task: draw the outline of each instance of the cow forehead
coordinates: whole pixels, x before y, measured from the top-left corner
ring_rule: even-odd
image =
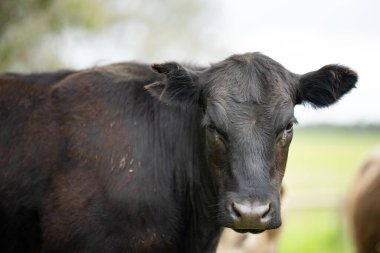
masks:
[[[238,103],[234,101],[218,101],[208,102],[205,120],[205,124],[214,124],[228,132],[228,129],[233,129],[244,132],[254,132],[262,130],[268,132],[268,128],[273,130],[278,127],[283,127],[294,118],[293,103],[289,102],[289,100],[280,100],[273,104],[258,104]]]
[[[270,58],[259,53],[248,53],[241,55],[234,55],[219,63],[212,65],[208,72],[206,84],[207,93],[210,98],[221,100],[233,100],[239,103],[258,104],[276,104],[280,101],[290,100],[293,96],[293,90],[297,81],[297,76],[287,70],[280,64]]]
[[[235,55],[217,64],[212,66],[207,83],[207,104],[210,117],[215,121],[225,121],[220,124],[225,125],[233,119],[234,122],[240,122],[271,121],[275,122],[282,114],[285,118],[292,115],[292,110],[288,109],[293,107],[293,88],[297,80],[296,75],[290,72],[278,63],[271,59],[259,53],[250,53],[242,55]]]

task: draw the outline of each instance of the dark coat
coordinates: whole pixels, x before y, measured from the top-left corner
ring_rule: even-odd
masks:
[[[237,231],[258,233],[268,229],[279,227],[281,223],[279,194],[294,122],[293,108],[296,103],[308,102],[318,106],[326,106],[333,103],[353,87],[358,77],[354,72],[344,67],[333,65],[302,75],[293,74],[271,59],[258,53],[233,56],[208,68],[184,66],[174,62],[150,66],[136,63],[117,64],[78,72],[63,72],[35,75],[1,75],[0,81],[0,252],[214,252],[223,226],[232,228]]]

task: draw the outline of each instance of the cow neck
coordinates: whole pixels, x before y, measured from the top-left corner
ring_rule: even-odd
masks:
[[[189,234],[187,238],[189,244],[188,249],[192,248],[191,252],[208,252],[203,250],[208,249],[213,252],[217,244],[218,239],[222,229],[216,225],[215,208],[214,210],[217,197],[217,190],[214,184],[214,180],[206,159],[206,141],[205,130],[201,125],[203,113],[198,107],[191,107],[181,112],[184,116],[182,125],[187,126],[183,131],[188,133],[189,155],[187,158],[191,167],[185,169],[186,179],[186,198],[190,206],[189,219]],[[178,122],[176,124],[182,124]],[[180,128],[176,128],[180,131]],[[186,137],[181,134],[181,136]]]
[[[168,173],[165,177],[170,175],[173,179],[171,186],[167,186],[173,192],[176,197],[178,207],[184,212],[186,232],[185,241],[186,249],[191,249],[191,252],[206,252],[195,250],[209,248],[213,251],[220,233],[220,227],[216,226],[215,215],[215,206],[217,195],[217,191],[214,185],[210,168],[207,163],[206,155],[205,130],[201,125],[203,114],[202,110],[196,106],[185,108],[174,107],[159,103],[154,106],[154,116],[155,128],[160,130],[159,136],[161,143],[165,143],[165,148],[160,152],[167,152],[161,156],[172,161],[165,160],[165,164],[170,164],[172,168],[162,167],[162,173]]]

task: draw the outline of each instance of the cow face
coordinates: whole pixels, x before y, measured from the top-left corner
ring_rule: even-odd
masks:
[[[232,228],[237,231],[257,233],[269,229],[277,228],[281,225],[280,208],[280,188],[285,169],[289,147],[293,134],[293,126],[296,122],[293,109],[296,104],[308,102],[317,107],[327,106],[335,102],[343,95],[353,88],[357,80],[357,74],[345,67],[330,65],[304,75],[298,75],[290,72],[273,60],[259,53],[249,53],[242,55],[235,55],[206,69],[198,70],[190,70],[176,63],[152,65],[153,69],[166,75],[166,80],[145,86],[152,94],[167,103],[179,106],[198,105],[203,108],[203,126],[206,138],[205,142],[209,166],[213,173],[219,194],[217,215],[220,225]]]

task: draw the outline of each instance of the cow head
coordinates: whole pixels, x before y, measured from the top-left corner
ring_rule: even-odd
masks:
[[[280,206],[280,188],[286,165],[288,151],[293,135],[293,126],[296,122],[293,109],[296,104],[309,103],[316,107],[329,106],[354,87],[357,80],[357,74],[346,67],[335,65],[328,65],[318,70],[302,75],[292,73],[273,60],[259,53],[249,53],[242,55],[234,55],[206,69],[194,70],[173,62],[169,63],[152,65],[153,69],[167,77],[162,81],[146,86],[148,91],[166,103],[178,106],[198,105],[203,108],[203,126],[206,138],[206,147],[209,166],[213,171],[219,192],[218,207],[218,220],[220,225],[232,228],[237,231],[257,233],[269,229],[277,228],[281,225]]]

